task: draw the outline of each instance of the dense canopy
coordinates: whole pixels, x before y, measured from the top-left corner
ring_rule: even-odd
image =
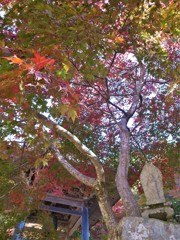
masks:
[[[122,200],[127,216],[140,216],[140,210],[131,188],[142,190],[139,184],[139,174],[145,162],[152,161],[159,166],[164,175],[165,187],[169,190],[175,186],[173,179],[167,173],[177,173],[178,165],[178,77],[179,57],[178,33],[178,1],[133,1],[120,0],[98,1],[88,1],[84,0],[70,1],[47,1],[43,0],[25,1],[3,1],[0,6],[2,10],[0,46],[1,50],[0,69],[1,78],[0,83],[0,114],[1,118],[0,129],[1,138],[0,149],[1,166],[3,183],[1,199],[5,200],[10,197],[15,210],[23,209],[26,204],[33,205],[28,200],[30,196],[32,200],[42,199],[46,191],[59,195],[70,193],[73,189],[78,188],[83,196],[97,195],[103,218],[109,233],[109,239],[119,231],[117,220],[109,204],[108,196],[116,187]],[[2,208],[8,208],[6,200]]]

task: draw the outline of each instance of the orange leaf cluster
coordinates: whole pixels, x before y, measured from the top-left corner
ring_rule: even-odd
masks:
[[[8,60],[12,62],[11,63],[17,64],[21,64],[25,61],[23,59],[16,57],[18,56],[15,56],[11,57],[1,57]]]
[[[124,39],[122,37],[118,36],[115,38],[116,43],[123,44],[125,43]]]

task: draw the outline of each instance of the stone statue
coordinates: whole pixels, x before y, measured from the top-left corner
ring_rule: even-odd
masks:
[[[142,211],[142,217],[147,218],[155,218],[163,220],[172,219],[174,214],[174,211],[170,202],[166,202],[164,195],[162,177],[162,175],[159,169],[152,164],[151,163],[147,163],[143,168],[142,173],[141,171],[140,179],[144,192],[146,199],[146,206],[145,206],[141,209]]]
[[[140,178],[141,183],[144,191],[145,196],[147,201],[146,202],[147,205],[151,205],[155,204],[164,203],[165,201],[164,193],[163,188],[162,175],[159,169],[152,164],[151,163],[147,163],[144,167],[141,173]]]

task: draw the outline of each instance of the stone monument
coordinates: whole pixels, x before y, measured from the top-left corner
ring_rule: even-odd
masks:
[[[164,195],[162,177],[162,175],[159,169],[152,164],[150,163],[146,163],[141,173],[140,178],[141,183],[143,188],[146,199],[146,206],[141,209],[142,211],[142,217],[155,218],[163,220],[165,220],[173,218],[174,212],[170,202],[166,202]]]

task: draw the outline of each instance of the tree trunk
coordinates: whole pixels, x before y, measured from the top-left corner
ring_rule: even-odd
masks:
[[[103,218],[103,219],[108,230],[108,232],[112,231],[117,225],[117,222],[110,203],[107,191],[106,190],[105,184],[104,182],[99,182],[95,188],[95,190],[98,202]]]
[[[130,157],[130,133],[128,128],[127,127],[126,121],[122,121],[120,126],[121,130],[121,142],[120,155],[120,159],[117,171],[116,178],[116,185],[121,198],[125,208],[126,214],[128,216],[141,216],[140,208],[139,207],[131,190],[128,181],[128,172]]]
[[[117,224],[117,226],[112,229],[112,230],[108,232],[107,240],[121,240],[122,231],[122,227],[121,224]]]

